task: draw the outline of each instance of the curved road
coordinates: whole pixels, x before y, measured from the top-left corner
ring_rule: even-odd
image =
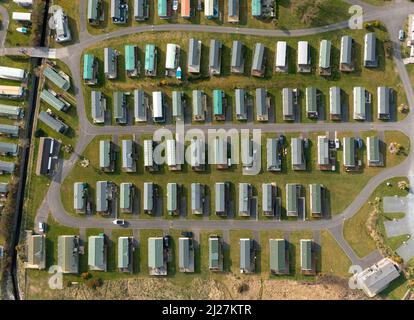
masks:
[[[414,118],[414,94],[408,74],[401,58],[400,43],[397,38],[399,30],[407,17],[407,12],[414,12],[414,3],[399,0],[392,4],[382,7],[376,7],[363,4],[365,20],[377,19],[382,21],[387,28],[394,46],[394,61],[404,87],[411,112],[402,122],[376,123],[371,122],[330,124],[326,123],[310,124],[278,124],[272,123],[260,125],[262,131],[282,132],[303,131],[307,132],[317,131],[400,130],[410,137],[411,151],[406,160],[398,166],[386,169],[371,179],[349,206],[340,214],[328,220],[314,221],[272,221],[212,220],[204,221],[190,220],[142,219],[130,220],[128,228],[137,229],[166,229],[170,228],[185,229],[241,229],[262,230],[269,229],[294,230],[307,229],[314,230],[329,229],[350,258],[354,263],[358,259],[343,237],[343,221],[353,216],[367,200],[377,186],[386,179],[398,176],[405,176],[414,171],[414,129],[412,125]],[[97,127],[89,123],[85,110],[85,105],[81,87],[76,86],[82,83],[79,63],[82,51],[92,45],[105,40],[139,32],[158,31],[186,31],[232,33],[266,36],[304,36],[348,27],[348,22],[342,22],[329,26],[311,29],[286,31],[197,25],[186,25],[170,24],[124,28],[109,34],[94,36],[88,34],[85,21],[81,25],[80,43],[56,50],[56,56],[61,59],[70,67],[75,84],[80,131],[78,142],[70,159],[61,163],[62,167],[58,174],[54,177],[44,201],[36,216],[37,221],[45,219],[50,211],[59,223],[72,227],[113,229],[118,227],[112,224],[110,220],[101,220],[93,217],[77,218],[68,214],[62,206],[60,191],[61,183],[74,167],[79,156],[94,136],[102,134],[146,133],[153,132],[156,127],[151,125],[122,127],[109,126]],[[259,125],[250,124],[241,126],[236,124],[227,124],[218,126],[223,129],[227,127],[253,129]],[[191,125],[191,128],[199,128],[203,130],[219,128],[208,124],[200,126]],[[80,12],[84,15],[85,6],[82,4]],[[361,1],[346,1],[358,5]],[[171,124],[165,128],[174,129]],[[370,257],[375,259],[375,254]]]

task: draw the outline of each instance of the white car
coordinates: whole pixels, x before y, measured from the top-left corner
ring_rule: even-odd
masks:
[[[402,41],[404,40],[404,35],[405,37],[404,30],[400,29],[402,30],[399,30],[399,40]]]
[[[173,3],[172,7],[173,11],[177,11],[178,9],[178,0],[174,0]]]
[[[112,221],[113,224],[118,225],[125,225],[125,220],[123,219],[116,219]]]
[[[335,148],[338,149],[340,148],[340,140],[339,139],[335,139]]]
[[[46,230],[46,224],[43,222],[39,222],[38,224],[38,228],[40,233],[44,233]]]

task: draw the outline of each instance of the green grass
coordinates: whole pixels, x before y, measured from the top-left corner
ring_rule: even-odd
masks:
[[[161,86],[166,95],[167,105],[171,106],[171,92],[178,89],[184,91],[187,98],[189,109],[191,109],[191,90],[202,88],[211,100],[212,92],[215,88],[220,88],[225,91],[228,100],[229,112],[233,112],[234,88],[245,88],[250,95],[254,96],[254,89],[258,87],[266,87],[272,101],[272,107],[277,123],[283,123],[281,90],[285,87],[298,88],[301,92],[299,100],[301,108],[301,122],[311,123],[316,121],[307,118],[305,112],[305,88],[312,85],[322,92],[321,100],[325,110],[325,122],[331,122],[328,116],[329,112],[329,87],[338,86],[342,88],[349,115],[353,113],[352,92],[354,86],[364,86],[373,96],[372,107],[368,114],[368,118],[378,121],[376,115],[376,98],[377,87],[383,85],[391,87],[395,90],[397,99],[396,106],[406,102],[405,93],[399,77],[395,69],[393,60],[385,57],[383,43],[388,40],[388,32],[376,28],[378,46],[379,67],[375,69],[362,68],[363,44],[364,30],[342,30],[304,37],[277,38],[239,35],[215,34],[214,38],[223,41],[222,62],[222,76],[209,78],[208,73],[208,65],[209,43],[213,35],[204,33],[178,32],[172,33],[160,32],[152,32],[130,35],[102,42],[86,50],[85,53],[93,53],[99,61],[99,84],[95,86],[83,86],[87,117],[91,121],[90,91],[100,89],[107,98],[107,106],[112,109],[112,92],[118,90],[130,92],[135,89],[140,88],[149,94]],[[137,79],[131,79],[126,76],[124,69],[124,45],[130,43],[137,44],[139,48],[139,58],[141,62],[141,74],[143,74],[144,48],[146,43],[154,43],[158,49],[157,77],[151,78],[141,76]],[[353,36],[355,44],[356,71],[348,74],[341,73],[338,69],[339,63],[341,34]],[[181,53],[180,64],[183,71],[183,81],[164,77],[165,56],[167,43],[175,43],[181,46]],[[197,77],[187,77],[187,57],[188,41],[192,36],[202,41],[201,75]],[[230,61],[232,41],[237,39],[241,40],[246,46],[245,74],[241,76],[230,74]],[[332,74],[328,79],[318,75],[317,69],[319,50],[319,44],[322,39],[332,40]],[[310,44],[313,69],[312,73],[307,75],[296,73],[297,40],[307,40]],[[267,63],[265,78],[257,78],[250,76],[250,70],[255,43],[262,42],[266,47]],[[118,80],[104,80],[103,65],[103,49],[108,46],[120,51],[118,67]],[[274,73],[275,49],[276,40],[287,40],[289,47],[289,74]],[[396,113],[393,117],[399,121],[407,115]],[[349,121],[354,122],[351,115],[347,117]],[[165,86],[160,83],[161,79],[166,82]],[[171,113],[168,107],[167,116]],[[132,97],[129,102],[132,107]],[[190,114],[191,110],[185,112]]]
[[[368,203],[373,202],[376,197],[393,196],[395,195],[400,196],[406,196],[407,191],[400,190],[397,186],[398,181],[408,179],[399,177],[387,180],[376,188],[368,200],[352,218],[345,221],[344,228],[344,234],[345,238],[358,256],[362,258],[370,253],[376,248],[375,243],[369,235],[366,228],[366,223],[369,216],[373,209],[373,206]],[[391,186],[386,185],[387,182],[391,182]]]
[[[346,277],[348,274],[349,267],[352,265],[351,261],[346,255],[340,247],[330,232],[324,229],[321,233],[321,269],[324,274],[331,274],[339,276]]]

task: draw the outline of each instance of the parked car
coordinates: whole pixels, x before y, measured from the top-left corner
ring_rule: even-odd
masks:
[[[340,140],[339,139],[335,139],[335,147],[336,149],[340,149],[341,143],[340,145]]]
[[[405,34],[404,30],[400,29],[402,30],[399,30],[399,36],[398,37],[400,41],[403,41],[405,36]]]
[[[169,235],[165,235],[163,238],[163,243],[165,248],[169,248],[170,246],[170,242],[171,236]]]
[[[111,222],[113,222],[113,224],[118,225],[125,225],[125,223],[126,223],[124,219],[115,219]]]
[[[309,140],[310,139],[306,138],[304,140],[304,146],[306,149],[309,148]]]
[[[40,233],[44,233],[46,230],[46,224],[43,222],[39,222],[38,224],[38,228]]]
[[[335,141],[333,140],[329,140],[329,148],[332,149],[336,147],[335,145]]]
[[[357,138],[356,140],[358,148],[361,149],[363,146],[363,140],[361,138]]]
[[[286,139],[284,135],[280,135],[279,138],[279,142],[282,146],[283,144],[284,146],[285,142]]]
[[[190,231],[184,231],[180,234],[184,237],[192,238],[193,237],[193,233]]]

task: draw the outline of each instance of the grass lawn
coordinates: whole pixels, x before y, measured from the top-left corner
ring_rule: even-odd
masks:
[[[23,25],[16,21],[12,20],[12,12],[31,12],[31,8],[26,8],[22,7],[15,3],[11,0],[5,0],[1,2],[2,6],[6,8],[9,14],[9,23],[8,30],[5,42],[5,47],[20,47],[29,46],[31,43],[31,31],[30,27],[27,34],[21,33],[15,30]]]
[[[384,181],[381,185],[377,187],[368,200],[357,213],[352,218],[345,221],[344,228],[344,236],[355,252],[361,258],[369,254],[376,248],[375,243],[369,235],[366,228],[366,223],[369,216],[373,209],[373,206],[368,203],[373,202],[376,197],[391,196],[397,195],[398,196],[406,196],[407,191],[400,190],[397,186],[398,181],[408,179],[400,177],[399,178],[395,178]],[[387,186],[387,182],[391,182],[391,186]],[[383,223],[379,223],[380,227]]]
[[[278,19],[273,22],[272,19],[256,19],[251,16],[251,0],[240,0],[240,15],[238,24],[232,24],[227,21],[228,9],[228,5],[227,1],[219,1],[219,9],[220,15],[218,19],[209,20],[204,17],[204,11],[194,10],[194,16],[190,19],[185,19],[181,17],[180,10],[169,19],[159,19],[157,12],[157,0],[149,0],[149,19],[143,22],[138,22],[134,20],[133,13],[133,0],[128,0],[129,8],[128,23],[119,25],[113,24],[110,20],[110,0],[103,0],[104,16],[104,21],[98,26],[92,26],[88,24],[88,31],[92,34],[97,34],[106,33],[128,27],[146,24],[153,25],[174,23],[189,24],[232,26],[268,29],[296,29],[313,27],[326,25],[346,20],[349,16],[348,11],[349,5],[343,1],[339,0],[324,0],[315,19],[310,22],[301,21],[300,16],[295,12],[295,7],[300,0],[281,0],[276,15]],[[192,7],[197,8],[197,0],[192,0]],[[78,1],[73,1],[73,3],[78,3]],[[66,1],[57,1],[61,3]]]
[[[209,45],[212,35],[203,33],[179,32],[172,33],[160,32],[150,32],[142,34],[135,34],[102,42],[86,50],[85,53],[93,53],[99,61],[99,84],[95,86],[83,86],[87,117],[91,121],[90,91],[94,90],[101,90],[107,98],[108,109],[112,109],[112,92],[116,90],[130,92],[138,88],[143,89],[149,95],[161,86],[166,96],[167,106],[167,119],[171,119],[171,93],[174,89],[183,91],[188,101],[186,113],[191,116],[191,92],[195,89],[203,89],[211,101],[213,89],[219,88],[225,91],[228,100],[229,112],[233,112],[234,88],[245,88],[250,95],[254,97],[254,89],[260,87],[265,87],[271,99],[271,106],[270,115],[276,115],[270,122],[283,123],[281,90],[285,87],[298,88],[300,92],[299,103],[301,107],[300,118],[302,122],[312,123],[316,121],[307,118],[305,111],[305,88],[309,86],[315,87],[321,91],[321,103],[323,111],[319,120],[331,122],[328,116],[329,112],[329,87],[338,85],[343,91],[344,103],[346,107],[345,120],[353,122],[352,116],[353,110],[353,86],[364,86],[372,95],[372,108],[368,108],[367,118],[377,122],[376,111],[377,87],[383,85],[391,87],[396,91],[396,106],[406,102],[405,92],[394,66],[393,60],[385,57],[383,43],[388,40],[388,32],[376,28],[379,68],[373,69],[362,68],[362,62],[364,37],[366,30],[344,30],[303,37],[276,38],[238,35],[214,34],[214,38],[223,41],[222,60],[222,76],[209,78],[208,73],[208,65]],[[139,49],[139,59],[141,63],[141,74],[143,74],[145,43],[154,43],[157,47],[157,78],[140,77],[136,79],[128,78],[124,70],[124,44],[136,44]],[[356,71],[348,74],[341,73],[338,69],[339,64],[341,35],[351,35],[355,41],[355,57]],[[180,64],[183,72],[183,81],[165,77],[165,59],[167,43],[175,43],[181,46]],[[202,41],[201,66],[201,73],[199,77],[187,76],[187,58],[188,40],[193,37]],[[230,61],[232,40],[241,40],[246,46],[245,74],[242,76],[230,74]],[[333,68],[332,75],[326,78],[319,75],[317,70],[319,50],[319,44],[322,39],[332,40],[332,54],[331,61]],[[311,54],[313,69],[312,74],[297,74],[296,69],[297,41],[308,40],[311,47]],[[265,78],[258,78],[250,76],[250,68],[254,51],[254,47],[257,42],[263,43],[266,47],[267,64]],[[274,73],[275,49],[276,40],[287,40],[289,48],[289,74]],[[112,47],[120,52],[118,59],[118,80],[108,80],[104,78],[103,48]],[[406,116],[393,110],[393,118],[399,120]],[[132,97],[129,102],[132,107]],[[236,121],[234,115],[231,121]],[[161,83],[161,79],[166,83]]]
[[[346,255],[343,251],[338,244],[335,239],[328,230],[322,230],[321,233],[321,253],[320,262],[322,273],[327,274],[331,274],[346,277],[348,274],[348,270],[352,263],[350,259]]]

